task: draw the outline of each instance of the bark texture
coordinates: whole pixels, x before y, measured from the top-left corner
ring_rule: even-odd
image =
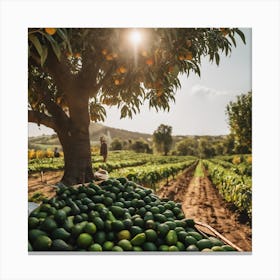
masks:
[[[88,111],[88,97],[85,95],[80,95],[79,98],[72,99],[68,102],[69,108],[70,117],[67,124],[57,130],[58,136],[63,147],[65,165],[64,170],[64,174],[62,179],[62,183],[66,185],[71,185],[88,182],[93,179],[93,175],[91,159],[91,153],[89,133],[89,123],[90,123]]]

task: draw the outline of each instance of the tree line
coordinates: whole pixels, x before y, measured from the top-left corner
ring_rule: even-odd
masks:
[[[133,140],[123,140],[118,138],[114,138],[110,145],[111,150],[132,150],[136,152],[151,153],[161,153],[165,155],[169,154],[176,155],[186,155],[195,156],[203,158],[210,158],[218,155],[247,154],[252,152],[252,92],[248,92],[247,94],[242,94],[236,97],[236,100],[229,103],[226,108],[226,114],[228,118],[228,123],[230,130],[230,134],[225,136],[192,136],[178,137],[172,137],[172,127],[167,125],[161,124],[154,132],[151,141],[147,141],[143,139]]]

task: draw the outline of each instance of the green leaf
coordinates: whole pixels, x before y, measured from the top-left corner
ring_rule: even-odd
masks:
[[[235,32],[239,35],[242,40],[245,45],[246,43],[246,41],[244,33],[240,30],[239,29],[235,29]]]
[[[42,47],[41,62],[41,66],[43,66],[46,60],[48,53],[48,47],[43,45]]]
[[[235,47],[236,47],[236,41],[234,37],[230,34],[229,33],[229,38],[230,36],[231,40]]]
[[[67,31],[60,28],[58,28],[57,31],[57,33],[64,42],[66,43],[68,48],[71,53],[72,53],[72,50],[71,45],[69,39],[67,35]]]
[[[149,72],[151,78],[153,82],[156,82],[156,78],[153,74],[152,72]]]
[[[127,116],[128,111],[128,107],[125,105],[121,108],[121,118],[123,118]]]
[[[215,56],[216,64],[219,65],[220,59],[219,54],[217,53],[215,53]]]
[[[33,44],[37,51],[40,56],[42,55],[42,46],[39,40],[34,34],[30,34],[28,37],[28,38]]]
[[[49,41],[56,56],[59,61],[60,61],[61,53],[60,47],[56,41],[55,41],[51,35],[46,34],[45,36],[48,40]]]
[[[229,51],[229,49],[228,45],[225,45],[225,51],[226,57],[228,55]]]
[[[177,64],[174,66],[173,73],[173,75],[177,77],[179,73],[180,70]]]

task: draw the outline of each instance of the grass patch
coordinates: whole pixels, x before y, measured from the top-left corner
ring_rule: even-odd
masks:
[[[194,177],[204,177],[203,167],[202,165],[202,161],[200,160],[196,168],[194,175]]]
[[[39,203],[42,202],[43,199],[47,198],[42,192],[38,191],[32,194],[28,197],[28,201],[31,202]]]

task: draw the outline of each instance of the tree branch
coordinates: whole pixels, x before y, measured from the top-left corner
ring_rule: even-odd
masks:
[[[69,118],[68,116],[64,111],[56,102],[52,100],[51,95],[46,92],[41,86],[37,84],[33,84],[33,87],[38,95],[40,96],[41,100],[41,102],[45,105],[48,112],[51,116],[52,120],[57,128],[59,127],[62,130],[67,133],[69,129]]]
[[[86,51],[83,54],[82,69],[77,78],[78,80],[79,85],[82,85],[83,89],[83,91],[92,97],[96,95],[98,91],[98,89],[96,81],[99,69],[100,68],[95,66],[95,56],[91,53],[93,52]]]
[[[53,117],[56,123],[60,124],[61,125],[67,125],[69,118],[60,106],[55,103],[55,102],[51,100],[51,97],[47,94],[43,94],[43,101],[48,111]]]
[[[112,75],[112,69],[108,70],[102,79],[97,83],[96,78],[97,78],[95,75],[95,78],[88,81],[85,86],[87,87],[87,92],[89,92],[89,96],[92,97],[96,96],[96,95],[101,88],[104,84],[107,79]]]
[[[63,56],[65,55],[61,55],[61,61],[58,61],[57,57],[54,55],[52,51],[50,51],[47,58],[45,65],[47,72],[49,72],[54,80],[57,87],[60,92],[62,92],[67,95],[69,92],[68,88],[71,87],[71,82],[73,79],[72,75],[73,76],[70,72],[69,67],[68,68],[66,57]]]
[[[46,126],[55,130],[56,132],[56,125],[53,118],[45,114],[38,111],[28,110],[28,122],[34,122],[32,123],[42,124]]]

